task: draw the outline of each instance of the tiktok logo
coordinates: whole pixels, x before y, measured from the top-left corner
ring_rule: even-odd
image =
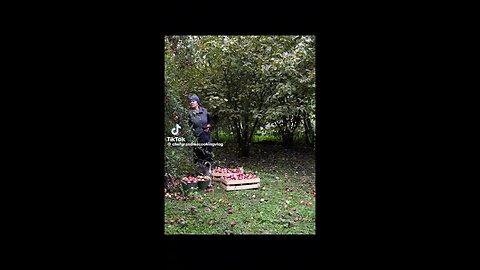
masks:
[[[181,126],[178,124],[176,124],[176,127],[171,129],[171,131],[172,135],[177,136],[178,136],[179,132],[179,129],[181,129]]]

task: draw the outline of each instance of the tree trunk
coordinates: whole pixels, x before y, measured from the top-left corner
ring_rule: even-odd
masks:
[[[241,133],[239,124],[237,123],[239,122],[235,123],[235,126],[236,138],[238,146],[241,147],[242,143]]]
[[[291,148],[293,146],[294,138],[294,133],[290,132],[286,132],[282,137],[283,137],[283,145],[287,148]]]
[[[306,133],[308,137],[308,145],[312,146],[314,142],[315,138],[315,132],[313,128],[313,126],[309,117],[308,118],[308,114],[305,114],[305,121],[307,125],[307,128]]]
[[[301,119],[298,115],[293,115],[295,116],[283,117],[281,127],[282,136],[283,144],[286,148],[289,148],[293,146],[294,140],[295,130],[296,130]]]
[[[239,156],[242,157],[249,157],[249,150],[250,146],[249,143],[245,143],[247,144],[242,144],[241,148],[240,146],[240,151]]]
[[[240,157],[248,157],[249,155],[249,141],[248,126],[245,122],[242,126],[243,130],[242,130],[238,133],[242,136],[241,137],[239,141],[240,145],[239,146],[240,153],[239,151]]]
[[[312,129],[310,121],[307,113],[305,113],[303,118],[304,126],[304,131],[305,129],[304,136],[305,144],[307,145],[311,145],[313,142],[313,140],[310,140],[311,134]]]

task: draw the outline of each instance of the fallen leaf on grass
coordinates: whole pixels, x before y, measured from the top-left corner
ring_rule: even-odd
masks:
[[[290,209],[293,211],[296,211],[298,209],[294,207],[295,208]]]
[[[178,218],[174,220],[176,221],[175,222],[179,223],[180,224],[184,224],[185,222],[186,221],[182,218]]]

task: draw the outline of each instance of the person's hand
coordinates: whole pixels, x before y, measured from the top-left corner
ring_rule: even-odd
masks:
[[[204,127],[204,132],[208,133],[209,131],[210,133],[210,129],[211,125],[209,124],[208,123],[205,129]]]

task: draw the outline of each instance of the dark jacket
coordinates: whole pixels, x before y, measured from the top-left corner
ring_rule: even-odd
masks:
[[[208,124],[212,125],[211,124],[210,114],[208,112],[206,108],[202,107],[200,107],[200,111],[198,113],[193,110],[190,110],[189,112],[192,124],[193,124],[194,132],[195,136],[199,139],[199,142],[210,142],[210,133],[211,127],[208,132],[203,131],[206,129]]]

